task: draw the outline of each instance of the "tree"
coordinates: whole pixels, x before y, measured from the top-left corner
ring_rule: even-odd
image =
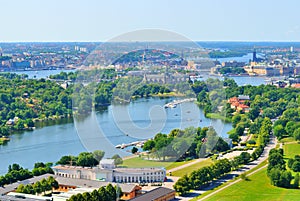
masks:
[[[48,181],[48,183],[52,188],[57,189],[59,188],[59,183],[51,176],[50,176],[47,181]]]
[[[273,132],[274,130],[274,135],[279,139],[281,139],[285,134],[286,133],[284,127],[282,125],[278,125],[274,127]]]
[[[77,165],[79,166],[88,167],[92,167],[98,164],[98,162],[94,157],[93,153],[87,152],[84,152],[80,153],[76,162]]]
[[[146,151],[150,151],[155,147],[155,143],[154,140],[148,140],[144,143],[143,150]]]
[[[293,188],[297,189],[299,186],[299,173],[297,173],[294,177],[294,179]]]
[[[101,150],[95,150],[93,153],[94,157],[97,161],[101,161],[105,154],[105,152]]]
[[[191,189],[191,188],[188,176],[186,175],[185,175],[179,179],[178,180],[174,185],[175,186],[173,186],[176,192],[180,194],[178,195],[186,195]]]
[[[39,194],[44,191],[43,190],[43,189],[41,184],[38,180],[33,186],[34,192],[37,192],[35,193]]]
[[[106,188],[103,186],[99,188],[98,192],[99,196],[101,199],[101,201],[111,201],[111,200],[107,191],[106,192]]]
[[[34,164],[34,168],[39,168],[40,167],[44,168],[45,166],[46,165],[42,162],[38,162]]]
[[[93,200],[91,194],[89,192],[85,192],[82,194],[83,198],[84,201],[88,201]]]
[[[123,164],[121,163],[123,163],[123,159],[117,154],[116,153],[113,157],[112,155],[112,160],[113,158],[116,166]]]
[[[300,161],[295,161],[292,166],[291,169],[295,172],[300,172]]]
[[[297,128],[294,132],[293,134],[294,138],[296,141],[300,141],[300,128]]]
[[[131,151],[133,155],[134,154],[138,152],[138,148],[134,147],[133,147]]]
[[[57,163],[57,164],[64,165],[70,165],[71,161],[73,162],[73,166],[74,164],[75,163],[77,159],[73,156],[62,156],[58,162]]]
[[[110,200],[116,200],[117,198],[116,189],[110,184],[109,183],[106,187],[106,191]]]

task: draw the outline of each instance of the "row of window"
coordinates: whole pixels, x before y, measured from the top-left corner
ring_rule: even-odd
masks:
[[[141,177],[139,177],[135,176],[137,177],[131,176],[133,177],[127,176],[129,177],[118,176],[114,177],[114,179],[115,182],[128,183],[133,182],[137,183],[150,182],[163,182],[164,178],[164,176],[157,176],[151,177],[153,176],[149,177],[150,176],[144,177],[139,176]]]

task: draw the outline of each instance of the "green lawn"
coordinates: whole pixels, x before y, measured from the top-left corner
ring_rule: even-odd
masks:
[[[213,163],[211,159],[207,159],[205,160],[200,162],[187,167],[179,170],[177,171],[172,172],[172,176],[176,176],[181,177],[185,175],[186,174],[190,174],[192,171],[202,168],[202,167],[211,165]]]
[[[235,199],[241,201],[255,201],[266,200],[279,201],[283,201],[288,200],[286,201],[300,200],[300,189],[286,189],[273,186],[270,183],[270,181],[266,174],[266,167],[260,171],[250,176],[249,177],[250,181],[241,181],[208,198],[207,200],[212,201],[219,200],[226,201],[226,200],[230,201]],[[300,153],[300,144],[296,143],[292,143],[290,144],[285,144],[283,148],[284,148],[284,153],[286,158],[295,157],[293,156]],[[200,198],[205,195],[209,194],[218,189],[229,183],[228,181],[227,183],[223,185],[205,193],[201,196],[197,197]],[[260,167],[266,164],[266,161],[259,165]],[[249,174],[253,170],[246,173]],[[197,200],[196,198],[192,200]],[[256,167],[255,169],[260,168]]]
[[[188,163],[193,162],[191,161],[173,162],[168,162],[158,161],[148,160],[141,157],[134,157],[136,158],[125,159],[123,162],[122,166],[127,167],[136,167],[134,168],[143,167],[164,167],[168,170],[182,165]]]
[[[220,119],[227,122],[231,122],[231,118],[224,116],[218,113],[207,113],[206,116],[207,118],[216,119]]]
[[[279,141],[284,143],[288,142],[293,142],[294,140],[294,138],[292,137],[286,137],[282,139]]]
[[[286,144],[283,146],[285,158],[293,158],[296,154],[300,154],[300,144],[295,142],[295,143],[290,144]]]
[[[266,174],[266,167],[264,169],[258,172],[253,175],[249,176],[250,181],[243,181],[239,182],[208,198],[207,200],[212,201],[216,201],[220,200],[225,201],[230,201],[234,200],[243,201],[259,201],[263,200],[282,201],[298,201],[300,197],[300,189],[287,189],[275,187],[271,185],[269,179]]]

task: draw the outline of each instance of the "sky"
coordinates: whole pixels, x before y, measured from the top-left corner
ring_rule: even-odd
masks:
[[[104,42],[128,32],[146,29],[158,29],[167,30],[186,37],[195,41],[300,41],[300,13],[299,15],[300,4],[300,0],[256,0],[0,0],[0,16],[1,20],[0,37],[0,42],[11,42],[38,41],[43,42],[50,41],[97,41]]]

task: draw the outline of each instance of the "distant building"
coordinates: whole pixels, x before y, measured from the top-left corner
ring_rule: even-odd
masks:
[[[237,97],[233,97],[228,100],[228,103],[230,103],[232,109],[236,110],[237,111],[248,112],[250,111],[250,107],[246,105],[245,104],[246,101],[250,101],[250,97],[246,95],[240,95]]]
[[[166,170],[163,168],[116,168],[114,164],[111,160],[105,159],[100,161],[100,165],[92,168],[88,167],[73,166],[59,165],[52,168],[55,174],[55,175],[63,177],[81,179],[95,180],[102,181],[122,183],[160,183],[165,181],[166,175]]]

